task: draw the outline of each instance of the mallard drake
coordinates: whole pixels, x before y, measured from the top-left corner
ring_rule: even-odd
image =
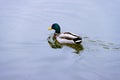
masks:
[[[82,42],[82,38],[79,36],[75,34],[68,32],[61,33],[61,30],[59,24],[55,23],[53,24],[52,25],[52,26],[47,29],[50,30],[55,30],[54,37],[59,43],[64,44],[64,43],[67,44],[65,43],[72,44],[80,44]]]

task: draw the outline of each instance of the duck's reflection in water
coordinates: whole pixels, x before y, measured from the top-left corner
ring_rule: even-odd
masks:
[[[75,50],[74,53],[79,54],[82,50],[83,52],[83,48],[84,49],[82,44],[74,44],[62,43],[62,44],[57,41],[54,37],[52,33],[47,39],[48,42],[51,48],[56,49],[60,49],[64,47],[65,46],[69,47]]]

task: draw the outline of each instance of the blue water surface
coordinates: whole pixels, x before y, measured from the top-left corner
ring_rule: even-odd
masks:
[[[107,0],[57,0],[18,0],[0,0],[0,80],[114,80],[119,80],[120,78],[120,34],[119,36],[120,28],[120,1],[118,0],[111,1]],[[83,41],[82,44],[84,48],[79,54],[74,53],[74,49],[66,46],[60,49],[52,49],[48,43],[47,39],[50,34],[55,31],[49,31],[46,29],[54,23],[60,24],[62,31],[69,31],[77,34],[83,37]]]

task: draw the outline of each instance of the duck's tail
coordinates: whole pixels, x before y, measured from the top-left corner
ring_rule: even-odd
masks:
[[[76,38],[72,40],[77,44],[80,44],[82,42],[82,38]]]

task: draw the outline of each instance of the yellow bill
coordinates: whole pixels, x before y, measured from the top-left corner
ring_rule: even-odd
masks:
[[[52,30],[51,26],[50,28],[49,26],[48,30]]]

